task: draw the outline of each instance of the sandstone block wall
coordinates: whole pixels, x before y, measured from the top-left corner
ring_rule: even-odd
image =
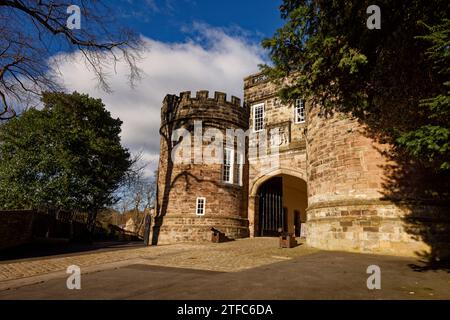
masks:
[[[383,186],[386,180],[385,169],[390,163],[383,154],[384,150],[389,152],[389,146],[378,144],[368,137],[364,127],[348,116],[337,113],[327,117],[320,115],[318,108],[310,108],[308,115],[307,146],[308,161],[307,165],[308,175],[308,225],[307,244],[322,249],[405,255],[413,255],[419,252],[429,251],[429,246],[406,230],[404,218],[411,212],[411,207],[402,206],[395,202],[385,200],[385,195],[390,192]]]
[[[158,244],[185,241],[201,241],[210,239],[212,227],[221,231],[231,238],[248,237],[247,208],[248,166],[244,165],[242,169],[242,184],[239,185],[237,157],[234,161],[233,183],[223,182],[223,164],[195,163],[195,154],[208,153],[207,148],[211,142],[204,140],[198,145],[194,145],[194,121],[202,121],[202,135],[211,127],[221,131],[226,144],[226,129],[238,129],[247,130],[248,122],[248,110],[240,105],[240,100],[234,96],[228,102],[224,93],[216,92],[213,98],[209,98],[207,91],[200,91],[192,98],[190,92],[181,93],[180,96],[167,96],[161,111],[161,130],[160,159],[158,177],[158,214],[153,235],[153,242]],[[173,131],[182,127],[192,133],[192,152],[190,156],[192,161],[188,164],[174,163],[171,158],[172,146],[169,140]],[[197,197],[204,197],[206,201],[204,216],[196,216],[196,203]],[[237,153],[235,140],[235,158]]]
[[[258,216],[259,212],[257,195],[258,189],[262,184],[273,176],[282,175],[290,175],[306,181],[306,166],[307,162],[306,147],[306,137],[305,135],[306,123],[295,123],[294,114],[294,105],[282,103],[278,97],[279,86],[263,78],[261,74],[248,76],[244,81],[244,96],[245,104],[250,108],[250,130],[253,130],[253,106],[259,104],[263,103],[265,107],[265,116],[264,121],[268,140],[267,145],[270,149],[270,130],[276,128],[279,130],[279,134],[284,135],[276,154],[269,154],[267,157],[249,158],[249,220],[250,234],[253,236],[257,235]],[[288,228],[290,232],[293,232],[294,211],[288,208]],[[289,207],[285,196],[283,207]],[[306,217],[303,209],[302,216],[306,223]]]
[[[437,204],[431,199],[423,199],[414,192],[425,191],[414,170],[404,169],[401,181],[389,176],[385,169],[398,167],[398,161],[385,157],[391,153],[390,146],[377,143],[370,138],[362,125],[347,115],[336,113],[330,116],[322,115],[319,107],[306,102],[306,122],[296,124],[294,106],[282,103],[277,96],[280,86],[270,82],[258,73],[244,79],[244,107],[235,96],[228,102],[225,94],[217,92],[210,98],[207,91],[199,91],[194,98],[190,92],[167,96],[161,111],[161,152],[158,177],[158,213],[153,234],[154,242],[197,241],[210,239],[210,228],[215,227],[233,238],[258,235],[258,188],[272,177],[285,177],[283,184],[283,207],[299,207],[302,212],[301,221],[306,230],[307,244],[322,249],[403,255],[413,255],[432,251],[434,256],[449,256],[449,204]],[[170,136],[172,131],[182,126],[192,133],[194,120],[203,120],[203,132],[208,128],[217,128],[224,133],[229,128],[253,131],[253,106],[261,103],[265,105],[264,115],[268,154],[245,157],[246,162],[243,168],[243,185],[222,182],[222,165],[189,164],[175,165],[170,160],[171,149]],[[195,212],[196,197],[206,197],[206,216],[196,217]],[[270,135],[271,129],[277,129],[281,138],[273,151],[273,140]],[[261,143],[252,136],[246,145],[247,151],[252,147]],[[194,148],[191,157],[204,151],[207,143],[203,142],[198,151]],[[292,228],[293,216],[289,216],[289,232]],[[285,202],[285,194],[289,194],[290,200]]]

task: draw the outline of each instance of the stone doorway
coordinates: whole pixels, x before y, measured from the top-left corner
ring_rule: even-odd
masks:
[[[297,237],[304,233],[304,228],[306,224],[307,192],[306,182],[304,180],[294,176],[285,174],[279,174],[266,179],[258,185],[254,199],[254,211],[252,236],[263,237],[278,236],[280,231],[291,233]]]

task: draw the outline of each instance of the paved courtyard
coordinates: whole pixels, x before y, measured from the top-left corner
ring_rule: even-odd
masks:
[[[420,269],[421,263],[415,259],[385,256],[321,251],[310,248],[303,244],[292,249],[279,249],[275,238],[246,239],[220,244],[205,243],[201,244],[180,244],[152,247],[134,248],[93,253],[75,254],[38,259],[19,260],[0,264],[0,299],[450,299],[450,273],[444,270],[426,271]],[[67,275],[65,271],[69,265],[78,265],[81,269],[82,290],[68,290],[66,286]],[[366,283],[368,276],[366,272],[369,265],[378,265],[381,269],[381,290],[368,290]]]

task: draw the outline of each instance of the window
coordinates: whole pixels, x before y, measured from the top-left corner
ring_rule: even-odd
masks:
[[[203,197],[198,197],[196,201],[196,214],[197,216],[201,216],[205,215],[205,209],[206,199]]]
[[[258,132],[264,129],[264,104],[258,104],[253,107],[253,128],[254,132]]]
[[[229,183],[233,183],[233,170],[234,150],[232,149],[225,149],[224,155],[223,174],[223,181]]]
[[[295,105],[295,116],[294,114],[295,119],[295,123],[301,123],[305,122],[305,111],[304,100],[302,99],[297,99]]]
[[[243,171],[244,157],[242,153],[238,153],[237,156],[237,164],[238,162],[236,177],[237,175],[237,182],[241,187],[243,184]]]

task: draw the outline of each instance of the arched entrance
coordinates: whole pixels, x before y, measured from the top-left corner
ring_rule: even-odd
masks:
[[[307,196],[307,186],[305,180],[303,180],[301,174],[287,170],[278,170],[269,175],[262,176],[256,180],[251,189],[250,196],[249,210],[250,230],[251,236],[278,236],[280,231],[288,232],[299,236],[304,232],[306,220]]]
[[[283,204],[283,192],[282,177],[273,177],[260,186],[258,192],[258,217],[259,215],[258,224],[258,236],[277,236],[280,231],[285,231],[288,229],[286,211]]]

